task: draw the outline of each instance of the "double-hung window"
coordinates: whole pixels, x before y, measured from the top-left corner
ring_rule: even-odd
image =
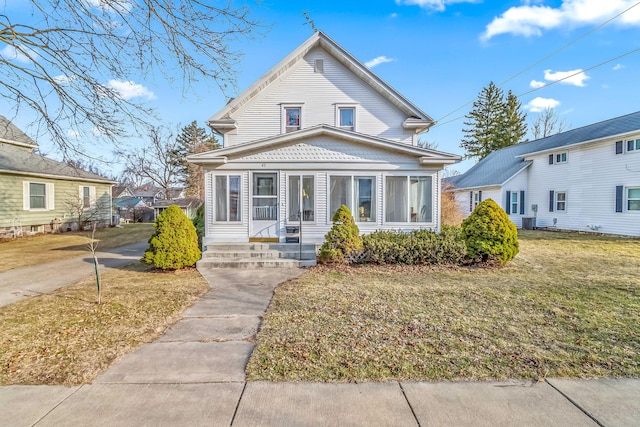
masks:
[[[511,196],[510,207],[511,205],[510,212],[512,214],[518,214],[519,212],[519,208],[518,193],[516,192],[512,192],[510,198]]]
[[[79,198],[80,204],[82,208],[87,209],[94,207],[96,203],[96,188],[93,186],[79,186]]]
[[[432,204],[433,200],[432,180],[432,176],[387,176],[385,184],[385,221],[397,223],[412,222],[432,222],[433,208]]]
[[[632,211],[640,211],[640,187],[633,188],[627,188],[627,210]]]
[[[296,131],[301,129],[301,120],[302,110],[300,106],[285,106],[283,110],[284,116],[284,132],[287,133]]]
[[[47,183],[23,181],[23,210],[54,210],[54,183]]]
[[[376,178],[373,176],[330,176],[329,183],[329,218],[332,218],[334,214],[340,206],[345,205],[351,210],[355,221],[360,222],[376,222]]]
[[[560,191],[555,193],[556,200],[555,198],[556,211],[565,211],[566,209],[567,196],[566,192],[562,191]]]
[[[339,127],[352,131],[355,130],[355,107],[339,107]]]
[[[222,222],[236,222],[241,221],[241,175],[219,175],[215,177],[215,220]]]

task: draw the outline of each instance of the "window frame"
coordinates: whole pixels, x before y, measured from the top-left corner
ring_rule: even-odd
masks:
[[[335,126],[341,129],[352,131],[357,131],[357,127],[358,103],[335,103]],[[352,116],[353,126],[343,126],[342,123],[341,111],[344,110],[353,110],[353,118]]]
[[[557,212],[566,212],[567,210],[567,203],[568,199],[567,194],[569,193],[565,190],[561,191],[555,191],[554,194],[554,211]],[[564,200],[559,200],[559,196],[561,193],[564,197]],[[560,204],[561,203],[565,204],[564,205],[562,209],[559,208]]]
[[[215,208],[213,212],[214,223],[235,224],[243,224],[243,218],[242,203],[243,195],[243,178],[242,174],[231,173],[227,174],[216,174],[213,178],[213,199]],[[220,178],[224,177],[226,186],[225,193],[226,197],[225,198],[226,207],[225,214],[225,219],[218,219],[218,199],[217,178]],[[237,219],[231,219],[231,206],[232,208],[231,188],[230,181],[232,177],[239,179],[238,184],[237,207]]]
[[[520,201],[519,192],[517,191],[514,191],[510,192],[510,201],[509,203],[510,207],[510,211],[509,215],[516,215],[520,213]]]
[[[331,206],[331,182],[332,178],[349,178],[349,198],[347,206],[351,212],[356,223],[363,224],[378,224],[378,218],[377,204],[378,194],[378,174],[370,175],[365,173],[361,174],[332,173],[327,176],[327,224],[332,223],[332,218],[338,207],[334,211]],[[356,192],[356,186],[359,182],[359,179],[369,179],[372,183],[370,207],[369,213],[374,215],[368,217],[370,221],[361,221],[359,201],[355,198],[360,194],[359,189]],[[358,206],[357,212],[353,207]]]
[[[435,223],[436,209],[436,204],[434,203],[434,199],[436,180],[435,175],[427,173],[413,172],[406,172],[400,173],[387,174],[383,176],[382,207],[382,223],[386,225],[402,225],[433,224]],[[406,207],[407,217],[408,221],[387,221],[387,204],[388,200],[386,196],[388,182],[387,179],[391,177],[405,177],[407,184],[407,203]],[[426,221],[411,221],[414,216],[418,217],[419,211],[412,210],[411,189],[412,178],[425,178],[425,177],[430,179],[430,216],[430,220]]]
[[[303,191],[304,189],[304,180],[311,178],[313,181],[313,197],[309,197],[309,201],[312,202],[313,219],[304,219],[304,200],[302,200],[302,208],[303,216],[302,218],[303,224],[316,224],[318,216],[318,179],[315,173],[306,171],[308,172],[295,172],[287,173],[286,178],[286,204],[287,214],[285,219],[287,224],[298,224],[300,219],[291,219],[292,212],[290,210],[291,185],[290,180],[293,177],[298,178]],[[303,199],[304,197],[304,192],[303,193]]]
[[[640,151],[640,138],[633,138],[625,140],[625,152],[630,153],[639,153]]]
[[[23,181],[23,210],[28,211],[39,212],[55,210],[55,190],[54,183],[38,181]],[[44,188],[44,194],[40,195],[32,196],[31,185],[42,185]],[[43,197],[43,207],[32,207],[32,197]]]
[[[303,107],[304,103],[281,103],[281,133],[289,133],[297,131],[303,129],[304,112]],[[288,126],[288,110],[299,110],[298,122],[297,126]]]
[[[627,211],[632,212],[640,212],[640,196],[632,198],[629,196],[630,190],[636,190],[640,192],[640,186],[628,186],[630,187],[625,187],[625,206]],[[638,208],[631,209],[631,202],[637,202],[638,206]]]
[[[555,152],[554,159],[554,164],[560,164],[567,163],[568,159],[568,152],[566,151],[562,151],[564,152],[556,153]]]

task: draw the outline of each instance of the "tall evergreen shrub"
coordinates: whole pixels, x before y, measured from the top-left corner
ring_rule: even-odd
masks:
[[[467,254],[473,261],[488,262],[497,261],[502,264],[511,260],[517,255],[519,248],[517,229],[504,210],[491,199],[486,199],[478,205],[472,213],[463,221],[461,237],[466,241]]]
[[[347,206],[343,205],[336,211],[332,219],[334,225],[329,232],[325,235],[325,241],[321,247],[319,254],[319,259],[321,263],[338,262],[349,262],[351,258],[358,254],[362,251],[363,245],[362,239],[360,236],[359,229],[355,222],[351,213]]]
[[[177,205],[171,205],[160,214],[156,220],[155,225],[155,231],[149,242],[149,247],[144,255],[143,262],[154,265],[158,268],[168,270],[175,270],[194,265],[200,258],[201,252],[198,246],[198,241],[195,228],[192,222],[182,211]]]

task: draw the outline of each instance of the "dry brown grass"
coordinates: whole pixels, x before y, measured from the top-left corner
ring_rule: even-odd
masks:
[[[258,343],[247,368],[250,380],[313,381],[421,380],[571,377],[640,376],[640,240],[635,240],[564,233],[525,232],[521,236],[521,252],[511,264],[499,269],[374,268],[370,267],[332,269],[318,268],[278,288],[257,339]]]
[[[130,352],[143,343],[153,341],[169,326],[177,321],[183,310],[208,289],[205,279],[194,269],[172,272],[158,272],[140,264],[135,264],[116,271],[112,270],[101,275],[103,290],[101,306],[96,304],[95,280],[89,279],[46,295],[35,297],[0,308],[0,384],[61,384],[68,385],[88,383],[117,359]]]
[[[0,241],[0,272],[21,267],[49,262],[87,254],[88,250],[87,245],[91,240],[91,231],[72,232],[57,234],[37,235],[10,240]],[[96,230],[95,239],[99,241],[98,252],[148,240],[153,233],[153,223],[140,223],[138,224],[126,224],[122,227],[106,228]]]

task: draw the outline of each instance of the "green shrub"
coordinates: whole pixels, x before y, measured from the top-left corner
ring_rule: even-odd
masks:
[[[517,229],[503,209],[490,198],[480,203],[470,215],[462,222],[462,237],[466,243],[468,256],[474,261],[489,262],[497,261],[503,264],[511,260],[517,255],[519,248]]]
[[[196,216],[191,220],[195,228],[198,239],[198,247],[201,248],[202,246],[202,238],[204,237],[205,231],[204,208],[204,204],[201,204],[196,211]]]
[[[155,231],[149,242],[150,246],[144,254],[143,263],[152,264],[161,269],[175,270],[194,265],[199,260],[201,252],[198,246],[196,231],[193,224],[177,205],[171,205],[158,216],[155,222]]]
[[[349,209],[343,204],[336,212],[332,218],[333,226],[329,232],[325,235],[325,241],[320,249],[319,255],[319,259],[321,263],[338,262],[351,262],[362,250],[362,239],[359,233],[359,229],[356,224]]]
[[[458,265],[464,262],[466,251],[465,243],[460,236],[460,228],[452,226],[444,226],[439,234],[435,232],[426,230],[414,230],[408,233],[393,231],[377,231],[363,237],[363,262],[378,264],[396,264],[419,265],[425,264],[434,265]]]

